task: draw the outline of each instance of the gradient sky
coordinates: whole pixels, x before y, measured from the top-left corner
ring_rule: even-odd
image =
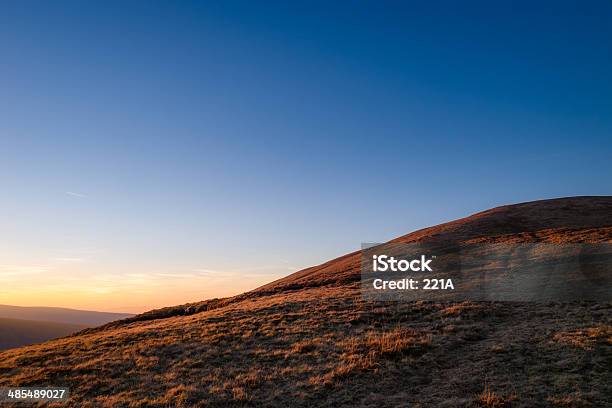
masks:
[[[362,242],[377,242],[498,205],[559,196],[612,195],[612,2],[435,2],[316,2],[14,1],[0,4],[0,304],[61,306],[112,311],[137,311],[242,292],[289,273],[359,248]]]

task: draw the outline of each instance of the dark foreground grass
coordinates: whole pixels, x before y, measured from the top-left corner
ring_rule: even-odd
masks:
[[[78,407],[261,406],[407,406],[522,407],[545,406],[605,407],[611,394],[611,306],[607,304],[436,303],[378,304],[363,302],[355,286],[310,289],[264,297],[193,315],[133,323],[119,328],[84,334],[0,354],[0,385],[26,386],[63,385],[71,387],[72,398],[68,406]]]

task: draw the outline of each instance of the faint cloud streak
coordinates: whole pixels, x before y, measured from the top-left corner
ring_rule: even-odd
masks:
[[[70,196],[81,198],[86,198],[87,196],[83,194],[75,192],[69,191],[67,191],[66,194]]]

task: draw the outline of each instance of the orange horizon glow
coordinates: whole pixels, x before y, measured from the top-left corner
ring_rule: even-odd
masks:
[[[154,271],[150,272],[108,273],[97,271],[91,265],[92,271],[88,271],[87,265],[74,260],[60,259],[52,266],[4,264],[0,266],[0,304],[29,307],[57,307],[105,312],[141,313],[149,310],[221,297],[233,296],[256,288],[291,273],[286,267],[284,271],[261,271],[251,272],[240,270],[217,271],[213,270],[199,269],[178,273]]]

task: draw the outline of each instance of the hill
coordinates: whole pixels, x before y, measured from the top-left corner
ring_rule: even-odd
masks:
[[[126,318],[133,316],[133,314],[123,313],[116,313],[89,311],[54,307],[24,307],[18,306],[0,305],[0,318],[18,319],[53,322],[63,323],[87,326],[98,326],[109,322]]]
[[[70,407],[198,406],[386,406],[459,407],[609,406],[612,393],[612,304],[608,302],[464,302],[440,301],[378,302],[365,300],[360,289],[360,252],[355,252],[294,274],[242,295],[156,310],[53,341],[0,353],[0,386],[71,386]],[[573,197],[500,207],[397,238],[394,242],[409,243],[612,243],[612,197]]]
[[[0,350],[28,345],[66,336],[89,327],[99,326],[113,321],[133,317],[133,314],[100,312],[51,307],[27,307],[0,305]]]
[[[85,328],[88,326],[53,322],[36,321],[0,318],[0,350],[46,341],[52,339],[67,336]]]

